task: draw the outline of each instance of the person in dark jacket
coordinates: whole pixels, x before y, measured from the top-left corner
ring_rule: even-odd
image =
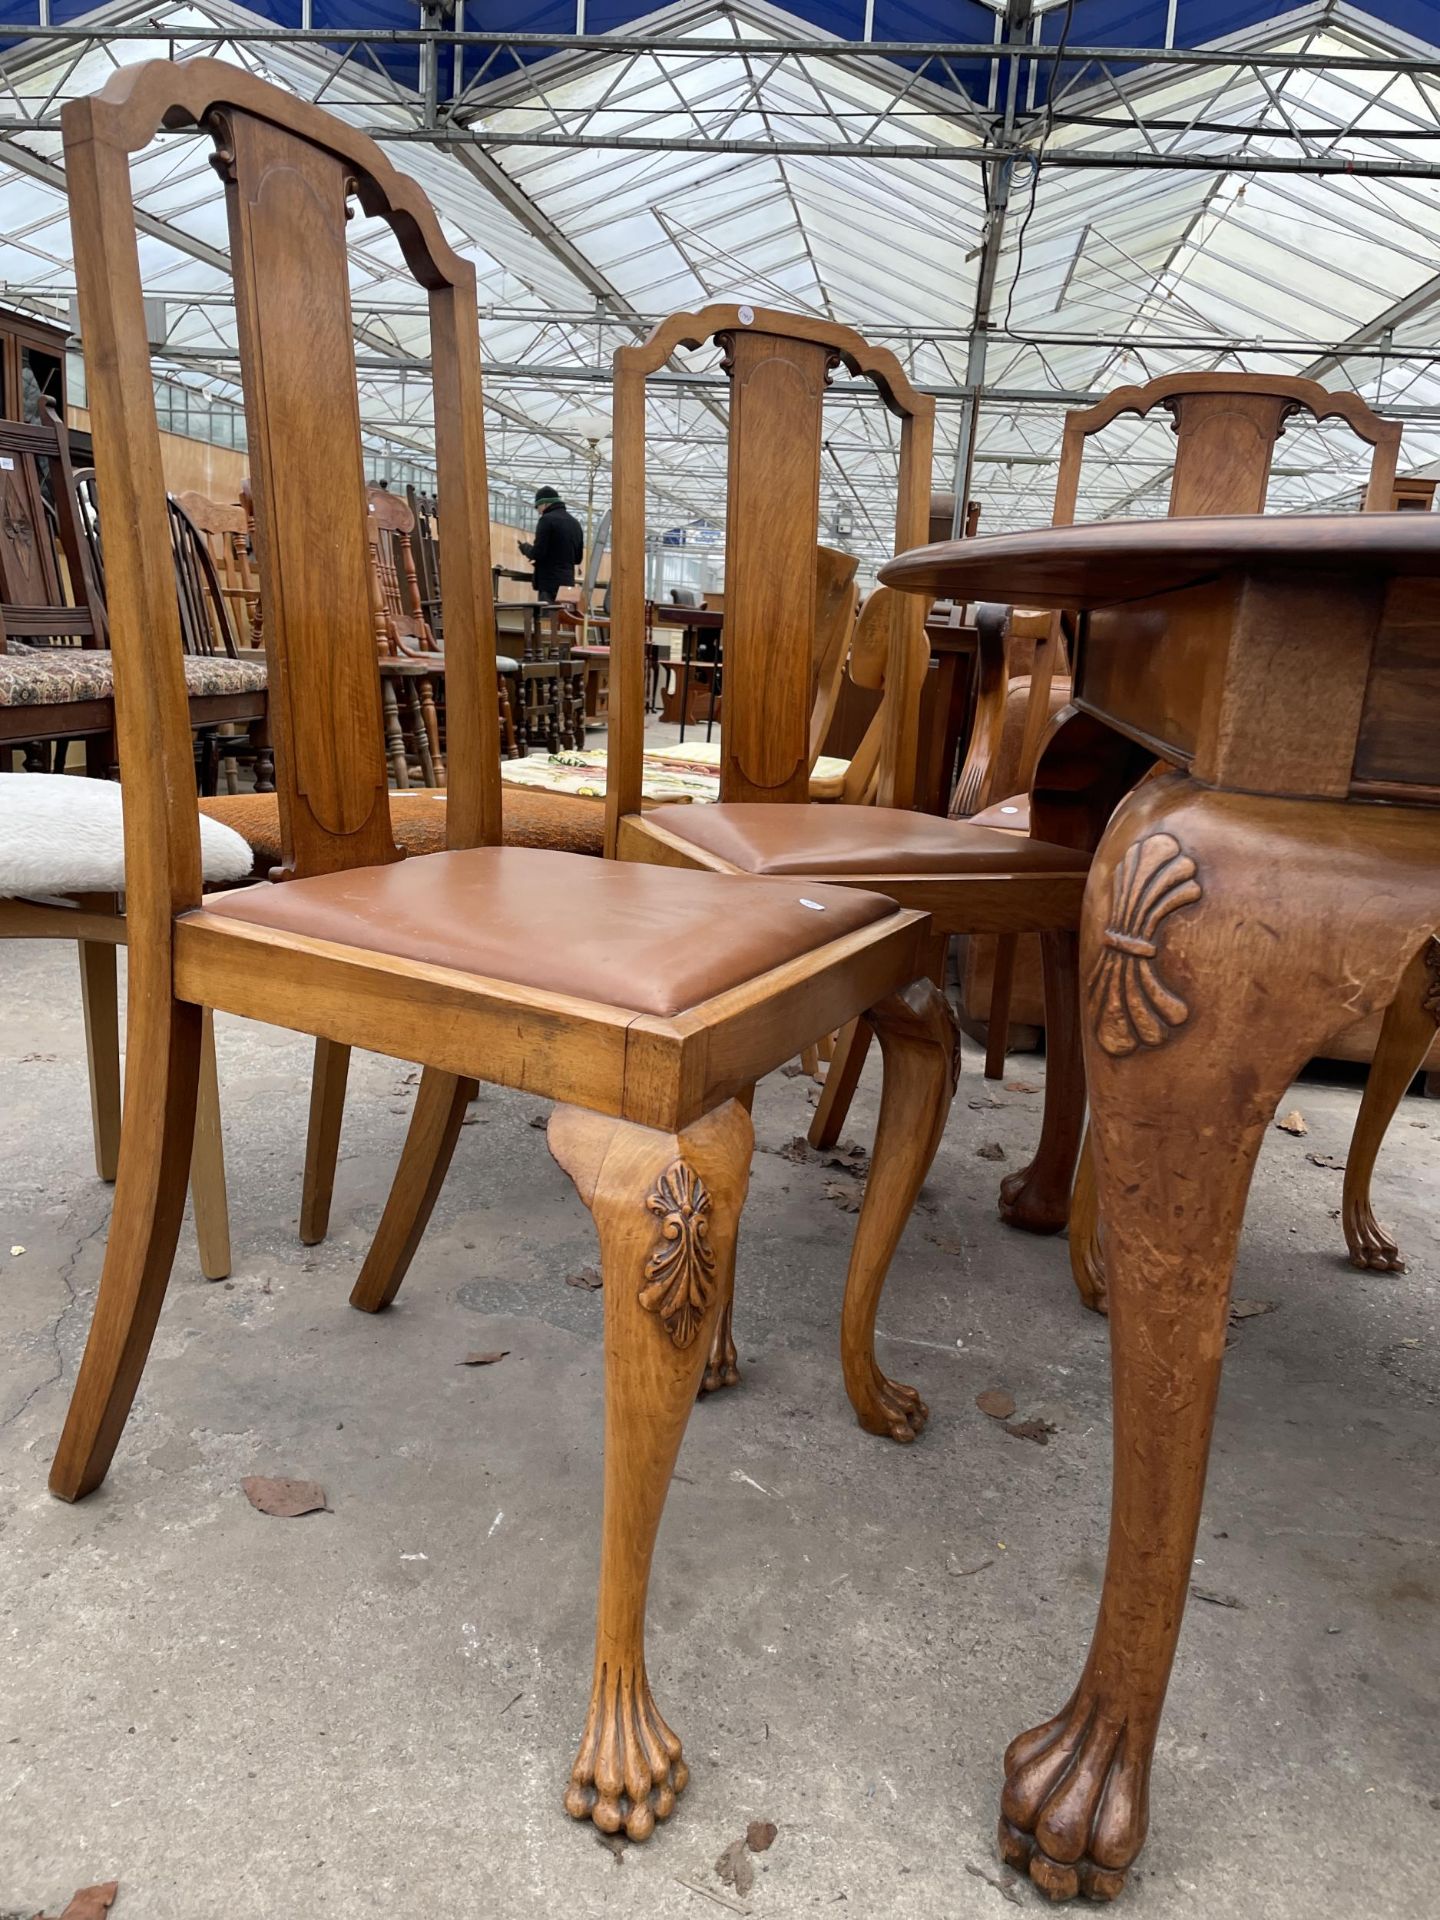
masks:
[[[520,542],[520,551],[533,562],[532,580],[538,597],[542,602],[553,602],[561,586],[575,586],[577,569],[583,560],[584,536],[578,521],[568,512],[555,487],[541,486],[534,496],[539,516],[533,542]]]

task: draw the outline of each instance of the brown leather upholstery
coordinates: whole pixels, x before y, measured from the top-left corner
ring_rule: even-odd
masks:
[[[1028,794],[1017,794],[997,802],[970,817],[969,825],[1005,830],[1012,833],[1028,834],[1030,825],[1030,800]]]
[[[885,808],[812,804],[723,803],[717,805],[660,807],[645,815],[645,822],[733,864],[747,874],[811,876],[922,875],[1063,872],[1084,871],[1090,863],[1088,854],[928,814]]]
[[[802,887],[790,880],[754,880],[520,848],[488,847],[246,889],[210,898],[205,913],[652,1015],[676,1013],[895,913],[895,904],[879,895],[845,888]]]

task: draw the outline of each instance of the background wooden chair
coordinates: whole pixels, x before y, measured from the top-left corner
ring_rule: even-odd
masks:
[[[202,1009],[211,1007],[426,1063],[405,1160],[353,1302],[374,1311],[394,1297],[478,1077],[562,1102],[549,1124],[552,1149],[597,1222],[606,1282],[606,1485],[594,1684],[589,1722],[564,1803],[573,1815],[643,1840],[687,1783],[679,1742],[658,1715],[646,1673],[642,1630],[653,1546],[675,1458],[730,1279],[754,1136],[740,1095],[804,1041],[883,1001],[907,1069],[891,1081],[855,1245],[856,1266],[889,1258],[926,1131],[948,1102],[951,1035],[930,994],[912,992],[924,917],[871,893],[670,873],[502,846],[476,274],[446,243],[426,196],[355,129],[232,65],[200,58],[121,69],[100,94],[62,109],[67,186],[102,493],[134,503],[107,531],[129,910],[129,1111],[95,1316],[49,1484],[66,1500],[89,1493],[105,1476],[142,1372],[173,1260],[194,1116]],[[188,780],[188,725],[129,167],[161,128],[206,132],[225,182],[272,691],[285,878],[201,903],[198,819]],[[446,853],[405,862],[391,832],[371,602],[346,240],[349,198],[389,226],[428,297],[445,548],[447,677],[452,729]]]
[[[896,550],[922,543],[931,501],[933,402],[914,391],[895,357],[845,328],[788,314],[720,306],[666,320],[642,343],[615,355],[611,760],[607,802],[609,840],[620,858],[728,873],[777,874],[877,889],[930,912],[934,931],[926,972],[939,978],[947,937],[958,931],[1044,929],[1054,944],[1056,1059],[1036,1161],[1005,1186],[1008,1219],[1050,1233],[1064,1225],[1083,1112],[1074,951],[1087,856],[1058,841],[1019,837],[912,811],[921,684],[928,655],[922,601],[899,593],[879,603],[888,632],[886,721],[872,806],[817,805],[806,798],[814,579],[805,559],[816,538],[824,391],[836,365],[872,381],[900,425]],[[731,384],[725,583],[726,689],[721,727],[721,798],[715,807],[661,807],[641,814],[646,380],[676,348],[713,338],[721,343]],[[862,1425],[902,1441],[914,1437],[927,1415],[916,1393],[885,1380],[873,1357],[873,1327],[879,1292],[848,1289],[841,1340],[847,1387]],[[830,1079],[844,1089],[838,1053]]]
[[[251,550],[249,511],[243,502],[218,502],[192,489],[172,497],[206,544],[229,618],[231,634],[236,648],[258,649],[263,642],[259,579]]]

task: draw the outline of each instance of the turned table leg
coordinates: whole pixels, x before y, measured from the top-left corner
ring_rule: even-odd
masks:
[[[1358,1017],[1390,1001],[1402,971],[1434,923],[1433,815],[1270,800],[1205,790],[1175,775],[1148,785],[1121,808],[1101,848],[1086,896],[1081,958],[1096,1181],[1107,1255],[1114,1400],[1114,1479],[1110,1548],[1097,1626],[1079,1686],[1059,1714],[1015,1740],[1006,1754],[999,1851],[1053,1898],[1116,1895],[1147,1834],[1150,1763],[1185,1605],[1223,1353],[1232,1267],[1255,1159],[1281,1094],[1344,1009]]]

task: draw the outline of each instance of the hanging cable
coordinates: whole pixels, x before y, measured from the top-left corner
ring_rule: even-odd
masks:
[[[1016,240],[1016,263],[1007,298],[1004,331],[1009,335],[1016,287],[1023,270],[1025,238],[1036,204],[1043,151],[1053,128],[1054,110],[1054,91],[1059,68],[1069,39],[1076,0],[1066,0],[1063,23],[1047,73],[1044,123],[1036,151],[1028,157],[1032,168],[1029,199]]]

